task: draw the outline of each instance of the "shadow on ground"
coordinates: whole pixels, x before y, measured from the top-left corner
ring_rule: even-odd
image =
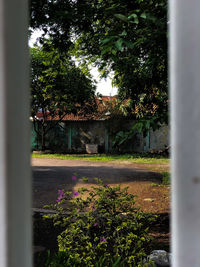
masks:
[[[89,179],[89,183],[91,184],[95,183],[94,178],[96,177],[102,179],[104,183],[109,184],[125,184],[133,182],[144,182],[157,183],[161,181],[162,175],[156,172],[138,169],[129,168],[117,166],[57,166],[32,166],[33,174],[33,208],[41,208],[44,204],[55,203],[57,196],[58,189],[62,189],[72,191],[77,184],[81,185],[83,183],[81,180],[82,177],[86,177]],[[72,182],[72,176],[76,173],[77,175],[77,180]]]

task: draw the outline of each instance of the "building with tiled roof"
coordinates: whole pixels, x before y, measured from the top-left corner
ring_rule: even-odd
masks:
[[[131,139],[126,146],[124,145],[119,148],[113,147],[113,142],[118,132],[126,132],[133,124],[135,120],[135,114],[133,113],[128,116],[124,116],[122,111],[120,109],[120,103],[116,97],[107,96],[97,97],[97,108],[96,112],[90,113],[79,112],[78,114],[66,114],[60,122],[60,116],[51,117],[47,115],[46,123],[54,123],[55,124],[46,135],[46,149],[56,152],[71,153],[85,153],[87,145],[96,145],[97,149],[96,152],[111,152],[117,149],[120,152],[144,152],[153,149],[164,149],[165,145],[168,145],[168,128],[163,128],[159,133],[154,134],[151,130],[145,139],[142,134],[136,133],[132,141]],[[41,150],[41,135],[40,137],[33,128],[32,135],[32,150]],[[38,112],[36,116],[37,122],[37,129],[40,130],[42,119],[43,121],[43,116],[42,112]]]

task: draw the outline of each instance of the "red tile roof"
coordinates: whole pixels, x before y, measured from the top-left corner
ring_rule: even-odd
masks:
[[[87,121],[92,120],[96,121],[105,120],[112,118],[116,118],[123,117],[127,119],[131,119],[135,118],[136,114],[137,114],[139,109],[147,110],[153,114],[156,112],[157,108],[158,107],[154,104],[151,108],[144,106],[135,106],[135,109],[130,112],[130,108],[128,114],[125,116],[121,110],[122,107],[121,104],[115,96],[103,96],[99,97],[96,97],[97,111],[92,113],[93,112],[87,113],[83,111],[83,110],[79,112],[76,115],[71,113],[72,114],[66,114],[62,119],[62,121]],[[61,119],[58,115],[53,117],[48,116],[46,120],[57,121]],[[37,120],[42,120],[43,116],[42,112],[38,112],[36,116]],[[129,101],[128,99],[123,101],[123,109],[125,105],[125,110],[129,105]],[[48,115],[48,113],[45,114]]]
[[[109,109],[107,105],[108,103],[112,103],[112,105],[116,105],[115,102],[117,99],[116,97],[108,96],[103,96],[96,99],[97,107],[97,112],[88,114],[83,114],[80,112],[77,114],[76,115],[71,113],[72,114],[66,114],[62,119],[62,121],[79,121],[98,120],[104,120],[109,118]],[[58,115],[52,118],[51,116],[47,116],[47,120],[52,120],[56,121],[60,120],[60,117]],[[42,120],[43,117],[43,113],[42,112],[38,112],[36,116],[38,120]],[[48,115],[48,113],[45,114]]]

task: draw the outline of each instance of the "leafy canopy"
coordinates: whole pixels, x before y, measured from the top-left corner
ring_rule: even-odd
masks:
[[[40,108],[44,112],[48,112],[51,117],[57,116],[61,116],[68,113],[76,113],[92,101],[94,100],[95,86],[91,78],[91,77],[86,76],[80,68],[76,67],[74,62],[64,54],[54,49],[48,52],[42,48],[38,47],[31,48],[31,84],[32,106],[32,116],[36,115],[36,114]]]
[[[44,30],[44,34],[48,33],[52,40],[54,46],[70,51],[83,60],[91,62],[97,65],[103,77],[106,77],[111,70],[114,72],[113,83],[119,88],[119,97],[122,99],[130,99],[130,110],[135,111],[139,119],[143,119],[147,120],[151,118],[152,122],[159,123],[167,122],[168,112],[167,66],[167,3],[163,0],[152,0],[148,1],[140,0],[109,0],[105,1],[99,0],[55,0],[44,0],[40,1],[36,0],[31,0],[31,20],[30,25],[33,29],[40,28]],[[41,41],[45,44],[45,40],[41,37]]]

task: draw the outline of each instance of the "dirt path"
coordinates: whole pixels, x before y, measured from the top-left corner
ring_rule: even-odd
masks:
[[[93,162],[74,160],[66,160],[43,158],[32,158],[33,180],[33,208],[42,208],[44,204],[55,203],[58,189],[62,189],[74,191],[83,186],[80,178],[85,177],[89,177],[89,183],[87,186],[94,184],[93,178],[96,177],[100,178],[107,184],[113,185],[120,184],[122,186],[129,186],[129,192],[130,192],[138,196],[136,199],[137,204],[141,206],[143,210],[155,213],[169,213],[169,188],[167,187],[152,186],[153,182],[155,184],[160,182],[161,174],[155,171],[148,170],[150,167],[155,169],[160,166],[155,164],[153,166],[148,164],[136,164],[127,162],[122,164],[118,162],[113,163],[103,162]],[[72,181],[72,177],[76,172],[78,175],[77,181]],[[168,168],[167,164],[166,166],[163,166],[164,169]]]

